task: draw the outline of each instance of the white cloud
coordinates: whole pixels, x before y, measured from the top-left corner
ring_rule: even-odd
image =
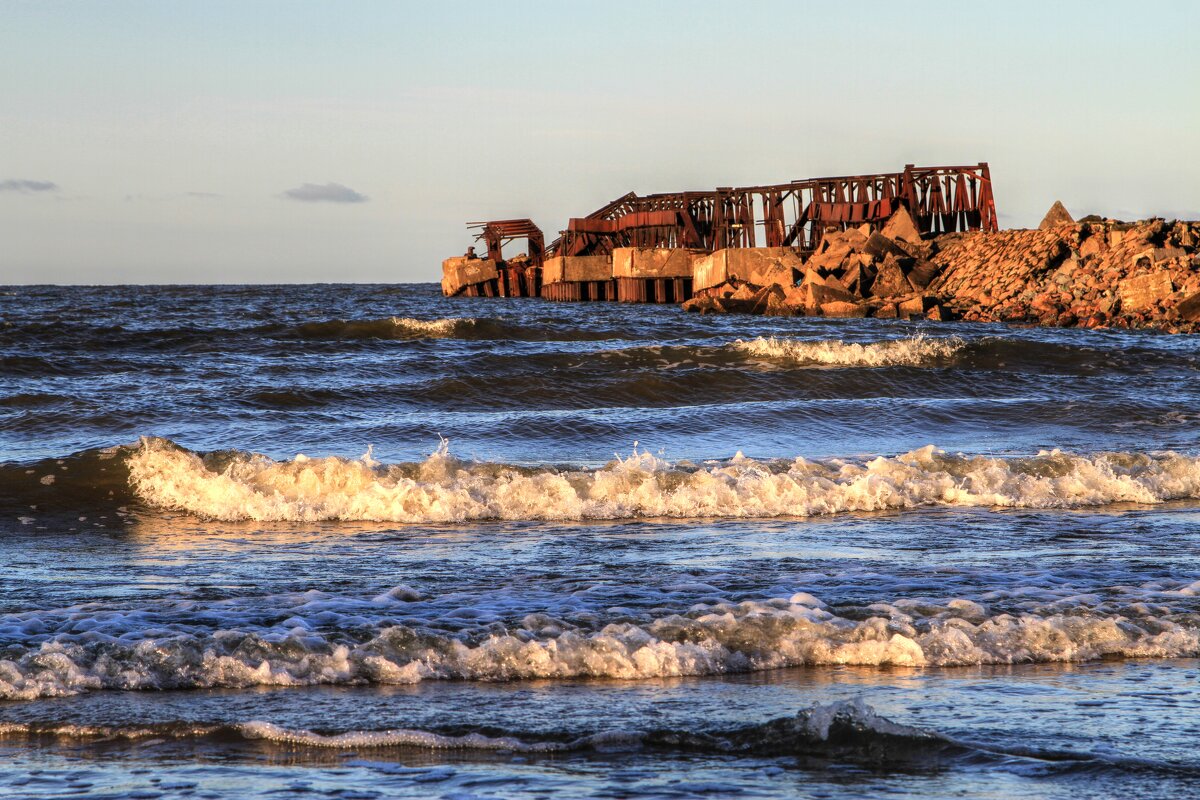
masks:
[[[56,183],[49,181],[32,180],[22,179],[6,179],[0,181],[0,191],[6,191],[22,193],[49,192],[57,191],[59,188]]]
[[[296,188],[285,191],[282,196],[291,199],[306,202],[360,203],[368,201],[368,197],[348,187],[341,184],[331,182],[322,185],[318,184],[306,183]]]

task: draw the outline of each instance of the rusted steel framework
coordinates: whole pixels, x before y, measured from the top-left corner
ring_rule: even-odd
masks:
[[[502,253],[503,245],[514,240],[524,238],[528,240],[527,255],[533,266],[540,268],[543,262],[545,251],[543,231],[529,219],[511,219],[467,224],[471,228],[479,228],[480,232],[474,237],[478,241],[482,240],[487,248],[487,257],[497,262],[505,262]]]
[[[900,206],[909,209],[922,233],[998,229],[988,164],[980,163],[974,166],[905,167],[903,172],[797,180],[782,184],[746,187],[720,187],[712,191],[668,193],[640,196],[630,192],[582,218],[571,218],[565,231],[547,249],[548,255],[605,255],[618,247],[683,247],[710,251],[731,247],[790,246],[813,251],[827,230],[867,225],[878,229]]]

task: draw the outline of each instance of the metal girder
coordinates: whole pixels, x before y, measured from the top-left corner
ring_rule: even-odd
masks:
[[[906,166],[901,172],[803,179],[779,184],[645,195],[628,192],[582,218],[573,218],[550,247],[542,247],[541,231],[530,220],[505,220],[478,224],[484,229],[477,237],[488,242],[489,256],[498,259],[502,243],[525,236],[530,239],[530,256],[539,266],[545,254],[568,255],[606,254],[618,247],[685,247],[709,251],[729,247],[755,247],[757,228],[761,225],[766,246],[790,246],[811,251],[818,246],[826,230],[860,226],[881,227],[898,208],[906,207],[923,234],[971,230],[997,231],[998,226],[989,168],[985,161],[973,166]]]

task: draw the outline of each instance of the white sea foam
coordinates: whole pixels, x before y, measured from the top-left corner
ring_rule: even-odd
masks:
[[[436,750],[501,750],[517,752],[550,752],[578,749],[585,743],[528,742],[512,737],[491,737],[480,734],[446,735],[419,730],[397,729],[377,731],[352,731],[335,734],[322,734],[304,729],[293,729],[262,721],[252,721],[236,726],[247,739],[259,739],[288,744],[325,748],[372,748],[407,747]]]
[[[160,616],[85,607],[7,615],[0,620],[7,641],[19,629],[28,645],[9,645],[0,664],[0,699],[29,699],[106,689],[117,690],[382,683],[406,684],[443,679],[490,681],[592,677],[627,679],[733,673],[801,665],[889,665],[909,667],[1083,661],[1117,657],[1194,657],[1200,655],[1200,613],[1187,609],[1191,596],[1175,591],[1184,607],[1135,602],[1120,609],[1086,601],[1052,603],[1032,612],[998,613],[967,599],[904,601],[834,609],[808,594],[754,601],[705,603],[637,622],[609,622],[582,628],[535,613],[513,623],[460,632],[397,623],[387,609],[355,610],[348,625],[331,624],[327,600],[285,619],[270,627],[202,628],[193,607],[168,626]]]
[[[965,341],[958,337],[932,338],[919,334],[908,338],[865,343],[846,342],[839,340],[813,341],[772,337],[760,337],[748,341],[738,340],[733,343],[734,347],[753,356],[822,365],[875,367],[882,366],[919,366],[934,360],[950,358],[967,346]]]
[[[947,454],[930,446],[897,456],[855,460],[760,461],[742,456],[714,465],[675,464],[641,451],[597,469],[524,468],[502,464],[458,461],[443,448],[421,463],[387,466],[365,456],[361,459],[299,457],[285,462],[247,453],[213,469],[198,455],[163,440],[147,439],[128,458],[132,486],[148,505],[226,521],[381,521],[415,523],[478,520],[564,520],[654,517],[691,518],[806,516],[939,505],[954,506],[1065,508],[1124,502],[1151,504],[1200,496],[1200,458],[1171,453],[1108,453],[1080,455],[1053,450],[1020,459]]]
[[[461,328],[471,326],[476,322],[473,318],[442,318],[430,320],[423,320],[405,317],[392,317],[391,321],[393,325],[409,334],[434,338],[442,338],[452,336]]]

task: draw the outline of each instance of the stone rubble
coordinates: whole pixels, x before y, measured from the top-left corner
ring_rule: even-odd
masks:
[[[805,260],[781,260],[776,270],[756,269],[757,273],[783,279],[765,286],[734,277],[699,292],[682,307],[701,313],[737,312],[782,316],[864,317],[1022,323],[1055,326],[1155,328],[1170,332],[1200,332],[1200,222],[1149,220],[1132,223],[1088,217],[1075,223],[1060,202],[1055,204],[1038,230],[954,233],[922,240],[907,213],[901,210],[877,233],[865,226],[827,233],[819,249]]]

